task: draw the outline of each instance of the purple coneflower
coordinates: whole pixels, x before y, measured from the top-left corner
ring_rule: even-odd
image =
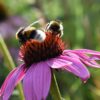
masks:
[[[0,90],[0,95],[2,99],[3,100],[8,100],[13,91],[14,87],[22,80],[23,87],[25,98],[25,100],[45,100],[48,94],[50,88],[52,73],[52,69],[62,69],[67,71],[73,74],[78,77],[85,83],[90,76],[90,74],[86,66],[88,66],[96,68],[100,68],[100,66],[96,61],[96,60],[100,60],[100,52],[95,51],[91,50],[84,49],[72,50],[64,50],[64,44],[61,38],[60,39],[61,33],[59,36],[60,31],[56,31],[60,28],[57,25],[52,22],[50,26],[48,28],[47,26],[47,31],[43,34],[45,34],[45,40],[44,37],[42,42],[41,40],[41,42],[35,39],[32,39],[33,37],[35,38],[35,36],[31,34],[31,37],[26,38],[27,31],[25,33],[23,37],[21,34],[21,32],[25,29],[22,29],[19,31],[20,35],[18,36],[22,38],[19,38],[24,40],[20,42],[23,42],[20,48],[20,57],[24,62],[25,63],[16,68],[12,71],[10,73],[7,77]],[[36,29],[31,28],[30,33],[34,32],[33,33],[35,34],[41,31],[34,30]]]

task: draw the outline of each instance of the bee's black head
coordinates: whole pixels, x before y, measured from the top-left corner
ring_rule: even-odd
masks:
[[[56,21],[51,21],[47,24],[46,29],[47,32],[50,32],[55,35],[60,35],[60,37],[63,33],[63,27],[60,21],[56,20],[58,21],[54,20]]]
[[[52,22],[49,28],[50,30],[55,31],[59,31],[60,30],[60,26],[58,22]]]
[[[24,28],[23,27],[19,29],[16,34],[16,37],[19,41],[20,42],[22,43],[26,41],[25,37],[23,35]]]

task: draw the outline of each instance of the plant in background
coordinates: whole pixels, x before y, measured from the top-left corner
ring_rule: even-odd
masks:
[[[53,70],[58,69],[65,70],[73,74],[78,77],[85,83],[88,79],[90,76],[90,74],[86,66],[88,66],[96,68],[100,68],[100,66],[96,61],[96,60],[100,60],[100,52],[95,51],[86,49],[72,50],[64,50],[64,43],[61,38],[61,37],[63,34],[63,27],[60,21],[49,21],[51,22],[47,24],[45,31],[39,30],[31,26],[31,25],[25,28],[21,28],[17,33],[17,37],[20,43],[21,43],[19,55],[20,59],[24,61],[24,64],[23,64],[11,71],[9,75],[7,77],[0,90],[0,96],[2,99],[3,100],[8,100],[13,91],[14,87],[22,80],[23,87],[25,98],[27,100],[45,100],[47,96],[50,89],[53,97],[57,100],[61,100],[62,98],[59,91],[56,80],[54,74]],[[50,84],[51,86],[51,90],[50,88]]]

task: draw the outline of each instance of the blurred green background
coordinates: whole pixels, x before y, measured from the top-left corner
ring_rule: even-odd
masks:
[[[100,51],[100,0],[0,0],[0,33],[3,37],[16,64],[17,65],[19,64],[18,59],[18,54],[19,46],[20,46],[18,42],[15,38],[16,31],[22,26],[26,26],[35,21],[40,19],[41,17],[44,21],[40,24],[45,26],[45,23],[51,20],[60,19],[63,23],[64,29],[64,33],[63,40],[64,40],[66,44],[66,49],[68,44],[68,49],[85,48],[96,50]],[[83,84],[80,79],[77,78],[73,75],[69,73],[64,72],[56,72],[57,79],[60,90],[62,95],[65,99],[66,100],[100,100],[100,69],[90,69],[89,67],[89,69],[91,73],[91,77],[86,84]],[[2,51],[0,51],[0,86],[1,86],[5,78],[9,72],[8,68],[7,67],[7,63],[4,59],[4,55],[2,55]],[[19,100],[19,95],[17,90],[15,88],[13,95],[10,100]],[[49,94],[48,99],[48,100],[52,100],[51,96]]]

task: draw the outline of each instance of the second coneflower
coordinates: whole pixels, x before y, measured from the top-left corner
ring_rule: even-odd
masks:
[[[18,31],[17,36],[22,45],[21,44],[20,50],[20,54],[19,52],[20,59],[24,61],[24,64],[21,65],[12,71],[10,73],[7,77],[0,90],[0,96],[2,99],[3,100],[8,100],[13,91],[14,87],[22,80],[23,87],[25,98],[25,100],[45,100],[48,94],[50,88],[52,73],[51,75],[51,70],[54,69],[64,69],[69,72],[70,72],[78,77],[85,83],[90,76],[90,74],[87,68],[86,69],[86,65],[92,67],[96,68],[100,68],[100,65],[94,60],[100,60],[100,52],[95,51],[91,50],[84,49],[76,50],[64,50],[64,44],[61,38],[61,37],[63,33],[63,27],[59,21],[52,21],[47,25],[46,30],[45,32],[44,32],[40,30],[36,30],[34,27],[22,28]]]

